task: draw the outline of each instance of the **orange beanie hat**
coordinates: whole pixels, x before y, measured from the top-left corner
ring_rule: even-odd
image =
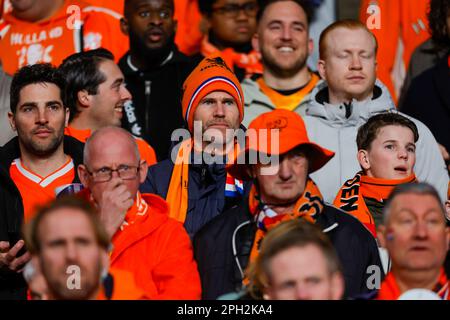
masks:
[[[231,95],[235,100],[239,110],[240,122],[242,122],[244,114],[243,108],[244,104],[242,89],[238,80],[235,75],[226,64],[220,55],[216,53],[203,59],[197,67],[196,67],[185,81],[183,85],[182,110],[184,119],[188,125],[188,129],[193,132],[193,120],[195,111],[201,100],[210,93],[216,91],[223,91]]]

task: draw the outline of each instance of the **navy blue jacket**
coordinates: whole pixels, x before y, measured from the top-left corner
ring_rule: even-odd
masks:
[[[247,266],[257,227],[250,212],[247,198],[240,205],[225,212],[213,220],[197,233],[194,239],[194,254],[197,262],[202,285],[202,299],[216,299],[223,294],[240,291],[242,287],[243,274]],[[354,217],[330,205],[325,205],[324,209],[321,214],[315,217],[317,223],[328,236],[335,248],[341,263],[346,286],[345,297],[351,297],[371,291],[367,286],[367,280],[371,276],[367,268],[373,265],[378,266],[383,271],[376,242],[370,232]]]
[[[186,230],[192,239],[196,232],[202,228],[206,223],[226,210],[237,205],[248,192],[251,185],[250,183],[244,183],[244,194],[236,197],[225,197],[226,172],[224,164],[189,164],[189,171],[188,194],[188,206],[186,219],[184,225]],[[152,166],[149,169],[146,180],[140,187],[140,191],[144,193],[154,193],[166,199],[174,165],[169,158]]]

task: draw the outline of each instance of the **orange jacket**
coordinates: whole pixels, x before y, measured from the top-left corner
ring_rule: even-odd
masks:
[[[105,294],[106,289],[103,285],[97,297],[96,300],[143,300],[148,299],[144,291],[136,285],[135,280],[133,274],[127,271],[114,268],[110,268],[109,273],[113,280],[112,294],[110,298],[108,299]]]
[[[133,136],[138,147],[139,152],[142,160],[146,160],[148,166],[150,166],[157,163],[156,155],[153,148],[144,140],[140,138]],[[70,126],[67,126],[64,131],[65,135],[71,136],[84,143],[85,143],[91,134],[91,129],[80,130],[82,129],[76,129]]]
[[[361,0],[360,19],[365,24],[370,15],[366,12],[370,4],[376,4],[380,8],[381,24],[381,28],[371,30],[377,38],[379,47],[377,56],[378,60],[378,77],[389,89],[394,100],[397,101],[398,96],[404,77],[392,78],[391,73],[394,69],[398,46],[399,37],[403,41],[404,50],[401,62],[401,66],[402,70],[407,70],[412,53],[417,46],[429,38],[427,18],[426,14],[428,10],[429,4],[429,0]]]
[[[50,18],[44,21],[33,23],[17,19],[10,13],[6,13],[0,23],[0,58],[5,72],[11,75],[17,70],[25,65],[43,62],[48,62],[58,66],[64,58],[76,52],[103,47],[112,51],[118,61],[128,48],[122,45],[128,42],[125,35],[119,31],[118,16],[114,16],[112,11],[107,11],[91,6],[80,0],[66,0],[65,4]],[[78,29],[75,23],[78,19],[83,23],[83,27]]]
[[[192,55],[199,52],[201,43],[203,36],[200,26],[202,20],[202,16],[199,10],[197,0],[174,0],[175,8],[175,12],[174,19],[178,22],[175,42],[181,52],[187,55]]]
[[[193,257],[192,245],[190,239],[181,223],[168,217],[168,205],[161,197],[151,194],[141,195],[149,207],[146,214],[139,217],[134,223],[127,226],[123,231],[119,231],[114,235],[112,243],[114,248],[110,258],[112,267],[129,271],[134,274],[137,284],[142,287],[151,299],[201,299],[201,285],[196,263]]]

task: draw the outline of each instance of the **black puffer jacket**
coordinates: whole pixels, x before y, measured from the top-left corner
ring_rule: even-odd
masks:
[[[0,241],[7,241],[11,243],[23,238],[21,233],[24,216],[24,209],[20,192],[9,175],[9,169],[12,161],[20,157],[20,152],[18,140],[16,136],[0,149]],[[26,293],[27,287],[22,275],[3,268],[0,271],[0,300],[12,300],[26,299]],[[82,159],[84,144],[69,136],[64,136],[64,152],[73,158],[75,167],[82,163]],[[75,176],[74,183],[79,182],[78,177],[75,170]]]
[[[197,262],[202,283],[202,299],[214,299],[226,293],[239,291],[242,286],[243,272],[246,268],[256,231],[256,225],[249,210],[248,198],[237,207],[231,209],[218,216],[197,233],[194,239],[194,253]],[[367,268],[372,265],[376,265],[382,270],[381,263],[376,242],[368,230],[355,218],[334,207],[326,205],[321,214],[316,218],[316,222],[329,237],[335,248],[342,264],[346,287],[345,296],[349,297],[369,291],[366,284],[368,278],[371,274],[367,273]]]

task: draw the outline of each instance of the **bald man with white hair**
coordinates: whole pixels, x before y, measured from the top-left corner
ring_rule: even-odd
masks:
[[[86,142],[84,153],[84,163],[78,167],[80,179],[85,188],[80,194],[94,203],[100,214],[100,218],[112,240],[111,266],[131,272],[135,275],[135,279],[152,299],[199,299],[201,291],[197,266],[194,260],[190,239],[182,224],[168,216],[168,205],[165,200],[154,194],[141,194],[138,190],[139,186],[145,179],[147,172],[147,163],[140,158],[135,140],[132,135],[123,129],[116,127],[104,127],[94,132]]]

